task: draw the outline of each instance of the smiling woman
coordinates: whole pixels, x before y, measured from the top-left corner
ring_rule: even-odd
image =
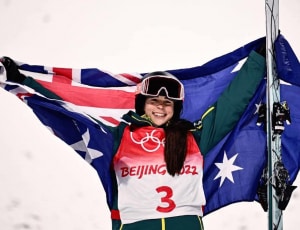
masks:
[[[168,122],[173,116],[174,112],[174,102],[164,96],[158,96],[156,97],[149,97],[146,99],[145,106],[144,111],[145,109],[145,114],[152,122],[155,126],[162,126]]]
[[[158,71],[157,72],[153,72],[146,75],[141,83],[137,86],[136,107],[135,105],[136,112],[140,115],[146,114],[144,115],[149,118],[154,125],[158,126],[162,126],[166,124],[173,118],[173,120],[179,119],[182,108],[182,104],[184,96],[184,88],[181,82],[168,72]]]
[[[189,130],[193,128],[193,123],[179,118],[182,111],[184,95],[184,86],[177,78],[168,72],[157,71],[148,74],[143,78],[142,82],[138,85],[135,105],[136,113],[142,117],[150,121],[153,126],[164,129],[165,133],[165,142],[164,156],[168,173],[173,176],[181,171],[183,167],[186,155],[187,136]]]

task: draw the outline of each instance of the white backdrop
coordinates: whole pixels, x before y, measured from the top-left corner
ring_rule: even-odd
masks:
[[[49,66],[70,67],[79,68],[96,67],[113,72],[141,72],[192,67],[200,65],[216,57],[231,51],[249,42],[265,35],[265,10],[264,1],[258,0],[247,1],[235,0],[222,1],[186,0],[154,0],[150,1],[132,0],[88,0],[84,1],[76,0],[0,0],[0,27],[1,31],[0,56],[9,56],[18,61]],[[83,229],[96,230],[110,230],[110,219],[103,191],[95,171],[67,146],[55,137],[40,123],[30,110],[14,96],[0,89],[0,147],[0,221],[1,229],[8,230],[30,229],[43,230],[79,230]],[[267,216],[258,203],[240,203],[231,205],[205,217],[204,222],[206,229],[227,229],[234,230],[267,229]],[[300,55],[300,35],[298,28],[300,21],[300,2],[296,0],[281,1],[279,22],[281,32],[291,44],[296,54]],[[291,230],[300,225],[299,189],[298,187],[284,215],[284,229]],[[299,178],[295,183],[299,186]]]

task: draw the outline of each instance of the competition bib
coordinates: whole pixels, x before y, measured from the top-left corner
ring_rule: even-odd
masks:
[[[182,215],[197,215],[202,216],[202,206],[206,204],[202,186],[203,164],[203,158],[195,141],[191,133],[188,137],[187,156],[183,167],[179,175],[172,176],[168,174],[164,157],[165,134],[163,129],[148,126],[135,129],[132,133],[126,126],[120,146],[114,158],[114,168],[116,173],[118,186],[118,206],[122,222],[125,224],[147,219],[152,219]]]

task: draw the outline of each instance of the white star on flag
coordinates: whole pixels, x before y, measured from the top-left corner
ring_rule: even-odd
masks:
[[[73,149],[77,151],[81,151],[86,153],[85,155],[85,159],[88,163],[92,163],[93,160],[99,157],[103,156],[103,153],[95,149],[87,148],[88,144],[90,140],[90,134],[88,128],[87,130],[82,136],[83,140],[82,140],[71,145],[70,145]]]
[[[220,170],[219,172],[214,179],[215,180],[221,177],[220,184],[219,188],[220,187],[221,187],[223,183],[226,178],[230,180],[233,184],[234,182],[232,172],[235,171],[244,169],[240,167],[233,164],[238,155],[239,154],[236,154],[229,159],[228,158],[226,154],[226,151],[224,151],[223,162],[221,163],[215,163],[215,164]]]

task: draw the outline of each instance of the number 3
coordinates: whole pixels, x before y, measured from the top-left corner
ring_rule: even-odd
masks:
[[[173,196],[173,192],[171,188],[167,186],[162,186],[160,187],[159,187],[155,190],[159,193],[164,192],[165,194],[166,195],[162,197],[161,200],[162,203],[167,203],[167,206],[165,207],[157,206],[156,210],[160,212],[167,213],[165,212],[170,212],[175,209],[176,205],[174,201],[170,198]]]

